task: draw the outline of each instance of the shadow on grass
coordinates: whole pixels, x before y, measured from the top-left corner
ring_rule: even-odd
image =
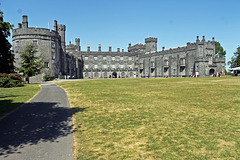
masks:
[[[19,97],[16,95],[12,95],[4,96],[0,95],[0,99],[3,98],[15,97]]]
[[[19,153],[18,149],[26,145],[35,145],[41,142],[57,142],[57,138],[64,137],[72,133],[72,125],[71,120],[72,114],[79,112],[83,112],[85,109],[74,109],[72,110],[68,107],[59,107],[59,103],[51,103],[35,102],[31,102],[33,103],[28,103],[14,112],[10,115],[0,121],[0,157],[2,156],[6,157],[10,154]]]
[[[9,112],[22,105],[24,103],[13,103],[12,100],[0,100],[0,119],[2,115],[3,116]],[[8,95],[7,97],[9,97]],[[0,98],[2,98],[1,96]]]

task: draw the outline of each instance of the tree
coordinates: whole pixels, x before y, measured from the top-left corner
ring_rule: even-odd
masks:
[[[228,63],[229,66],[230,64],[230,68],[239,67],[240,65],[240,45],[237,49],[236,53],[235,51],[233,58],[232,56],[231,59]]]
[[[226,54],[226,52],[218,41],[215,41],[215,54],[217,58],[225,58]]]
[[[14,57],[12,53],[11,52],[11,45],[8,41],[7,39],[10,35],[10,30],[14,27],[8,22],[4,22],[3,19],[3,13],[4,12],[0,11],[0,73],[8,73],[13,72],[14,68],[13,61],[14,63]]]
[[[21,64],[20,62],[20,66],[22,67],[18,68],[18,71],[23,73],[23,74],[26,79],[27,83],[29,83],[29,77],[34,76],[40,73],[41,70],[43,66],[43,58],[41,56],[37,56],[34,54],[38,51],[36,49],[33,45],[29,45],[25,48],[24,52],[20,52]]]

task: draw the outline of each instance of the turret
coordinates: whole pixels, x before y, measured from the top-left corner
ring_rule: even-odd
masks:
[[[22,28],[28,28],[28,16],[27,15],[23,15],[22,18]]]
[[[150,37],[145,39],[146,49],[145,51],[148,52],[156,52],[157,50],[157,38],[154,38]]]

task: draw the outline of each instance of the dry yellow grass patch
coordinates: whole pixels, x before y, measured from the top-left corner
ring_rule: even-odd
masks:
[[[231,78],[195,78],[153,79],[132,79],[102,80],[61,83],[60,85],[67,90],[70,102],[75,111],[73,116],[75,130],[74,134],[76,159],[235,159],[240,158],[240,134],[239,130],[240,118],[240,78]]]

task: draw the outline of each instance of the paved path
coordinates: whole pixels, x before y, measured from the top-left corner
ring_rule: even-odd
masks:
[[[61,88],[56,85],[52,83],[46,83],[42,85],[42,90],[36,97],[13,113],[6,117],[0,121],[0,159],[13,160],[73,160],[73,146],[72,129],[71,112],[69,107],[69,103],[65,92]]]

